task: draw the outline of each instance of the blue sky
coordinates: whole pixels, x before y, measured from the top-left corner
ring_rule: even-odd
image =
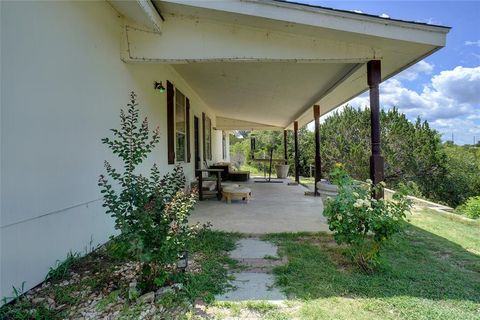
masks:
[[[295,0],[305,3],[346,10],[357,10],[365,13],[377,15],[387,14],[391,18],[450,26],[452,29],[448,35],[446,47],[390,80],[381,85],[381,103],[383,108],[389,108],[395,105],[411,119],[421,116],[443,135],[443,140],[450,140],[453,132],[456,144],[472,144],[474,137],[480,142],[480,1],[331,1]],[[351,105],[363,107],[368,103],[368,96],[365,94],[352,100]]]

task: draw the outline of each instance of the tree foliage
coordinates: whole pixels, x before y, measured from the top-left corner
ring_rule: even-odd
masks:
[[[470,197],[480,194],[480,148],[473,146],[462,147],[451,144],[442,144],[440,134],[430,127],[427,121],[422,121],[419,117],[413,122],[395,108],[387,111],[381,110],[381,134],[382,154],[385,160],[385,180],[388,186],[416,196],[420,196],[455,207]],[[336,163],[342,163],[349,174],[355,179],[364,180],[369,177],[369,160],[371,153],[370,109],[357,109],[347,106],[340,112],[333,113],[320,125],[321,145],[322,177],[327,178]],[[310,176],[310,166],[314,164],[314,132],[305,127],[299,129],[299,148],[300,176]],[[272,131],[254,131],[257,141],[257,149],[262,150],[266,146],[268,141],[273,141],[277,157],[283,158],[283,133]],[[246,161],[250,161],[250,139],[240,139],[232,149],[239,153],[243,151],[246,155]],[[290,165],[290,175],[294,173],[293,133],[289,132],[288,139],[288,161]],[[251,165],[256,165],[253,161]]]
[[[381,110],[381,135],[382,151],[385,161],[385,180],[389,186],[396,188],[399,184],[412,182],[419,186],[421,192],[424,196],[434,199],[439,199],[443,193],[438,187],[446,172],[446,157],[442,150],[440,135],[429,127],[428,122],[417,119],[414,124],[395,108],[387,111]],[[333,168],[336,162],[342,162],[347,170],[355,179],[364,180],[369,177],[369,158],[371,153],[370,140],[370,109],[363,110],[346,107],[341,114],[337,112],[325,120],[321,127],[321,141],[322,171],[325,177]]]
[[[442,192],[447,203],[454,207],[464,203],[468,198],[480,195],[480,148],[472,146],[457,146],[452,144],[444,143],[443,149],[447,157],[446,166],[446,175],[442,187]]]

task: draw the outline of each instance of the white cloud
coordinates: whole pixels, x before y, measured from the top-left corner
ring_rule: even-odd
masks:
[[[436,75],[432,79],[432,85],[435,90],[445,96],[454,99],[456,102],[473,104],[480,103],[480,66],[475,68],[467,68],[459,66],[451,70],[443,71]]]
[[[409,68],[403,71],[395,77],[396,79],[413,81],[413,80],[417,79],[418,75],[423,73],[424,74],[431,74],[434,68],[434,65],[427,62],[423,60],[422,60],[417,63]]]
[[[388,14],[384,13],[383,13],[379,16],[382,18],[390,18],[390,16]]]
[[[425,85],[422,91],[418,92],[404,87],[401,81],[396,77],[388,80],[380,85],[380,98],[381,106],[385,108],[397,107],[412,120],[418,116],[429,121],[431,125],[445,135],[455,133],[459,135],[464,143],[471,143],[471,137],[475,135],[480,136],[480,67],[469,68],[459,66],[451,70],[445,70],[433,76],[429,84]],[[366,107],[369,103],[368,92],[348,102],[351,105],[357,107]]]
[[[480,40],[475,40],[477,41],[465,41],[465,45],[470,46],[471,46],[471,45],[480,47]]]
[[[452,119],[440,119],[430,122],[430,125],[441,133],[442,133],[444,140],[451,140],[453,136],[455,143],[465,144],[465,143],[469,144],[473,143],[473,138],[477,143],[480,139],[480,122],[477,122],[470,120],[462,118],[454,118]]]

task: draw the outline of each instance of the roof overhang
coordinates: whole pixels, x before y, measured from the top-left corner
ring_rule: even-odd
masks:
[[[152,3],[164,19],[160,30],[153,28],[144,28],[137,15],[135,23],[125,22],[122,59],[129,63],[170,63],[214,111],[219,119],[234,119],[240,128],[248,123],[256,123],[264,127],[279,128],[290,128],[295,120],[302,126],[313,119],[312,104],[320,104],[321,114],[325,114],[368,89],[366,75],[366,62],[370,60],[382,60],[382,80],[386,79],[400,72],[444,46],[449,28],[383,18],[343,11],[269,0],[195,1],[156,0]],[[225,126],[226,130],[234,129],[232,122]],[[151,20],[146,14],[144,20]]]
[[[135,23],[140,26],[149,30],[156,32],[161,32],[163,21],[164,20],[159,11],[154,5],[151,0],[107,0],[115,9],[127,19],[131,22]]]
[[[260,123],[241,120],[221,117],[217,116],[216,121],[215,129],[228,131],[235,130],[271,130],[275,131],[282,130],[285,128]]]

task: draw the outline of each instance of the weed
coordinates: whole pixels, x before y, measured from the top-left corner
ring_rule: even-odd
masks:
[[[118,299],[119,295],[119,291],[112,291],[110,294],[98,302],[96,306],[96,310],[101,312],[110,304],[115,303]]]
[[[50,269],[46,276],[45,280],[49,280],[48,279],[56,281],[63,280],[69,276],[71,268],[77,263],[80,257],[79,253],[73,253],[70,251],[67,255],[66,259],[62,261],[57,260],[54,266],[49,268]]]
[[[0,319],[5,320],[28,320],[32,319],[41,320],[53,320],[60,319],[64,316],[60,313],[50,309],[42,303],[35,305],[23,295],[25,282],[23,282],[21,288],[13,287],[13,297],[4,297],[1,301],[5,304],[0,309]]]
[[[73,305],[78,302],[79,298],[74,294],[79,290],[79,287],[75,285],[72,285],[68,286],[55,286],[52,288],[55,298],[56,303],[62,305],[62,304]]]

